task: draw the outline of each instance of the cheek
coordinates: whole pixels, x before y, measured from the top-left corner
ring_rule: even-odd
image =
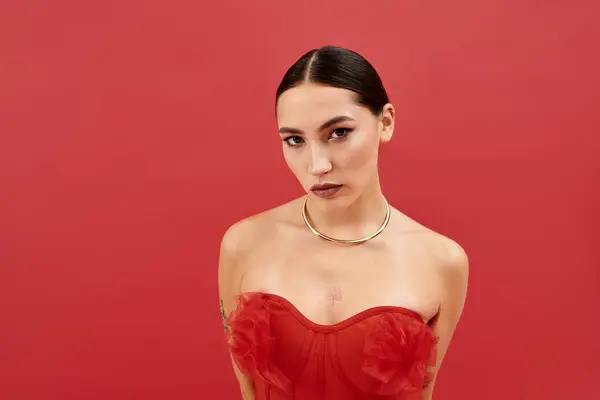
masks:
[[[296,155],[294,155],[290,149],[283,148],[283,153],[286,164],[292,173],[299,179],[301,179],[300,175],[303,170],[301,163],[302,163],[302,159]]]
[[[376,165],[379,141],[373,140],[374,135],[370,134],[356,134],[348,140],[344,149],[340,149],[339,159],[339,166],[345,170],[357,173],[361,173],[363,172],[368,173],[372,166]]]

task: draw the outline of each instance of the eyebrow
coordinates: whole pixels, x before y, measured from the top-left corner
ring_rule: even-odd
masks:
[[[347,116],[337,116],[332,118],[324,123],[319,127],[319,131],[322,131],[338,123],[348,121],[355,121],[355,119],[351,117]],[[284,133],[301,134],[304,132],[301,130],[296,128],[286,127],[282,127],[279,129],[279,133]]]

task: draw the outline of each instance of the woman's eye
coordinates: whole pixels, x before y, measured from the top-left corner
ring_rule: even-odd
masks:
[[[353,129],[345,128],[338,128],[334,130],[333,131],[331,136],[335,139],[340,139],[344,138],[349,135],[349,134],[352,130]]]
[[[303,139],[301,137],[297,136],[292,136],[285,138],[283,141],[288,145],[294,147],[298,146],[303,143],[302,142]]]

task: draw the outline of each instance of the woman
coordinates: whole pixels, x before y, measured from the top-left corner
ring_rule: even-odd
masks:
[[[431,399],[435,378],[463,309],[467,288],[468,262],[466,254],[457,243],[424,227],[388,204],[380,186],[377,164],[379,145],[392,139],[396,112],[375,69],[361,56],[347,49],[329,46],[305,53],[286,73],[276,93],[276,114],[286,162],[308,195],[236,223],[228,229],[222,240],[219,267],[219,289],[222,313],[234,367],[244,399]]]

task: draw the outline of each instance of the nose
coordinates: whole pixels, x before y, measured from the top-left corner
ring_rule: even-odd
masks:
[[[312,145],[310,151],[310,158],[309,173],[315,176],[321,176],[327,173],[332,169],[332,165],[326,150],[322,146],[316,145]]]

